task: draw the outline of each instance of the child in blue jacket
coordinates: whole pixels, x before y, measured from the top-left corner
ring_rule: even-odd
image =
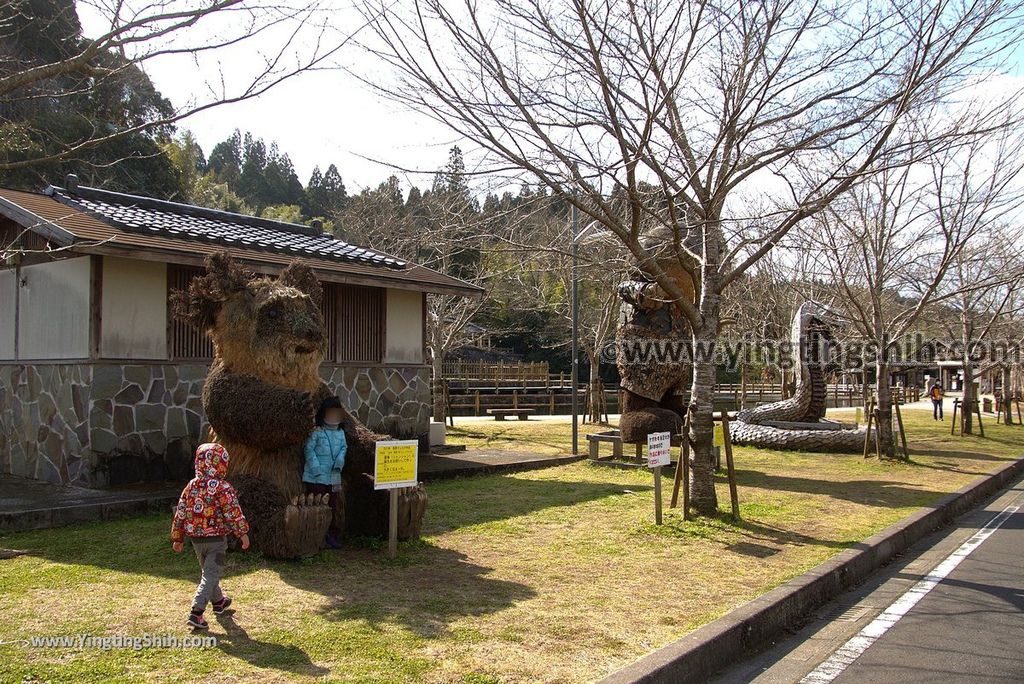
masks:
[[[341,472],[344,466],[347,447],[346,437],[341,424],[344,414],[341,402],[337,397],[332,396],[325,399],[319,408],[316,419],[316,426],[307,440],[305,447],[305,464],[302,477],[306,493],[329,494],[329,504],[332,510],[332,520],[327,535],[326,544],[332,548],[340,548],[340,525],[342,518],[339,502],[341,486]]]

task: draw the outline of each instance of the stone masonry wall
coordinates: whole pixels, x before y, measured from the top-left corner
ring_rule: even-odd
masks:
[[[125,364],[99,362],[92,363],[0,365],[0,472],[34,479],[96,487],[147,481],[185,481],[192,475],[192,452],[206,431],[200,396],[207,369],[205,364]],[[423,437],[428,431],[430,408],[430,370],[423,367],[371,367],[323,366],[321,374],[332,390],[370,428],[400,438]]]

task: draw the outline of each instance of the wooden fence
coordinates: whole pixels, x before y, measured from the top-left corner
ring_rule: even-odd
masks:
[[[564,385],[545,388],[522,389],[502,387],[490,387],[471,389],[449,386],[450,409],[453,416],[484,416],[488,409],[531,408],[539,415],[566,415],[571,413],[572,394],[568,378]],[[828,408],[864,406],[864,392],[861,385],[827,385],[827,404]],[[746,406],[750,407],[780,400],[782,396],[782,388],[778,383],[747,386]],[[733,410],[739,408],[741,391],[739,385],[723,384],[715,386],[714,405],[716,410]],[[608,413],[617,414],[621,405],[621,390],[616,386],[605,386],[604,391],[604,405]],[[892,391],[894,400],[902,404],[920,400],[921,390],[915,387],[893,387]],[[587,401],[588,386],[581,382],[578,392],[579,410],[583,415]],[[869,386],[869,396],[874,393],[874,386]]]
[[[571,384],[571,375],[565,372],[554,374],[549,372],[549,366],[546,361],[536,362],[482,362],[457,360],[443,362],[442,367],[442,374],[451,389],[495,388],[544,389],[558,388],[563,389],[569,388]]]

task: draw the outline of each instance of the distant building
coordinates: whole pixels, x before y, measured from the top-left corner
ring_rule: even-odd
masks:
[[[172,319],[167,307],[168,291],[186,287],[211,252],[227,249],[235,259],[256,272],[275,274],[297,258],[312,266],[325,288],[323,312],[329,333],[329,352],[320,374],[348,407],[371,428],[406,438],[427,435],[430,412],[430,368],[425,363],[425,295],[432,292],[476,296],[481,289],[441,273],[342,241],[316,227],[291,224],[84,187],[70,177],[65,188],[48,187],[42,194],[0,189],[0,248],[17,245],[0,268],[0,472],[54,482],[95,486],[190,477],[193,451],[205,427],[200,393],[213,351],[204,332]]]

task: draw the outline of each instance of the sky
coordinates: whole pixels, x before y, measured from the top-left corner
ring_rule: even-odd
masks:
[[[183,121],[179,127],[191,130],[207,154],[236,128],[279,145],[279,149],[289,155],[303,184],[307,182],[314,167],[336,164],[350,193],[376,186],[394,172],[407,185],[429,186],[434,172],[445,164],[451,145],[460,144],[472,169],[475,146],[437,122],[381,97],[359,79],[379,80],[388,73],[378,60],[353,42],[342,47],[332,58],[329,68],[295,76],[256,98],[212,108]],[[262,55],[272,51],[288,37],[287,26],[279,26],[233,48],[146,60],[144,68],[162,94],[178,107],[208,98],[211,91],[224,87],[229,91],[247,84]],[[318,0],[326,11],[316,21],[328,21],[327,44],[354,33],[357,40],[371,40],[368,30],[359,30],[366,20],[348,3],[359,0]],[[176,48],[182,43],[200,46],[217,37],[239,32],[239,17],[227,15],[204,20],[184,34],[176,34]],[[109,24],[108,0],[77,0],[85,35],[96,36]],[[308,54],[318,35],[307,27],[299,36],[291,53]],[[1024,45],[1013,55],[1010,81],[1024,82]],[[418,170],[412,174],[398,169]],[[264,0],[252,0],[259,6]],[[169,0],[186,3],[191,0]]]
[[[326,69],[297,75],[255,98],[211,108],[181,121],[178,128],[191,130],[206,153],[236,130],[248,131],[270,143],[276,141],[281,151],[289,155],[304,185],[316,165],[324,170],[332,163],[336,164],[350,194],[366,187],[375,187],[393,173],[406,184],[429,185],[434,172],[445,165],[451,146],[458,144],[471,155],[473,146],[438,123],[381,97],[347,70],[373,79],[380,67],[360,46],[350,43],[337,52]],[[144,61],[144,69],[160,92],[178,107],[209,99],[209,93],[225,83],[229,91],[247,84],[261,53],[266,54],[283,44],[287,35],[283,27],[232,49],[201,57],[172,56]],[[365,22],[350,6],[335,5],[329,17],[332,25],[325,43],[353,33]],[[79,0],[79,12],[86,36],[98,36],[108,24],[102,0]],[[201,44],[211,36],[224,35],[238,27],[209,23],[190,30],[190,43]],[[318,34],[306,28],[294,52],[308,55]],[[420,169],[419,175],[397,169]],[[330,4],[347,0],[322,0]]]

